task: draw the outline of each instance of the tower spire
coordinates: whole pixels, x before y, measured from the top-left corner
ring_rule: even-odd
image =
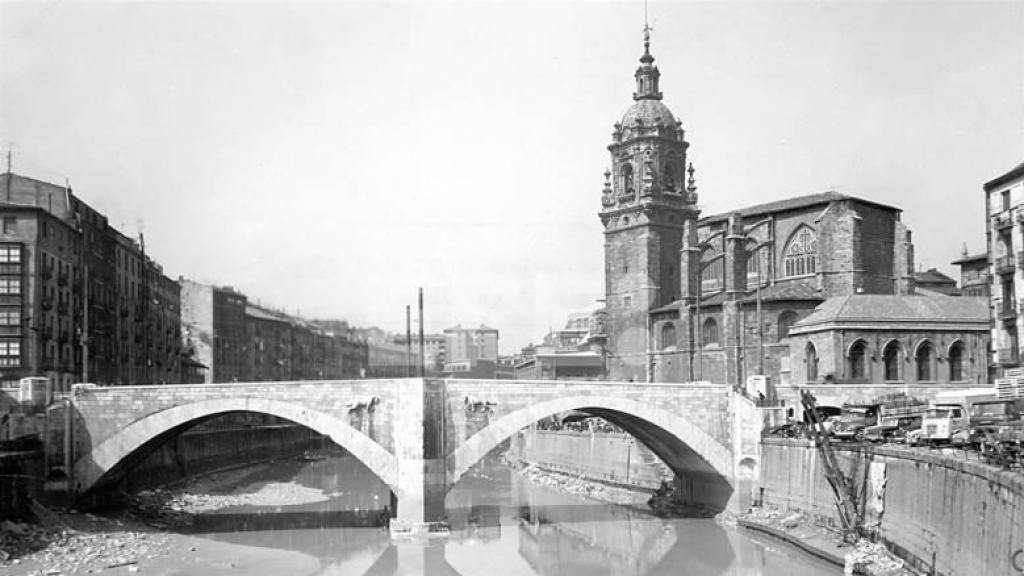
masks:
[[[645,13],[643,35],[644,52],[639,60],[641,65],[637,70],[635,74],[637,85],[637,90],[634,94],[634,100],[640,100],[649,99],[660,100],[662,96],[658,89],[658,82],[660,74],[656,66],[653,65],[654,59],[650,52],[650,33],[652,29],[649,25],[647,18],[647,6],[645,1]]]
[[[649,55],[650,33],[651,29],[648,22],[648,7],[647,0],[644,0],[644,26],[643,30],[644,46],[644,51],[645,55]]]

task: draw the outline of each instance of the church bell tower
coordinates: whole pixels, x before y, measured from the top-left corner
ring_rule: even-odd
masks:
[[[650,353],[654,345],[648,324],[650,311],[681,300],[687,279],[681,282],[680,268],[687,263],[681,256],[684,233],[692,237],[689,246],[694,244],[699,213],[691,166],[687,182],[687,148],[682,125],[663,102],[659,87],[660,73],[650,52],[650,27],[644,26],[644,51],[635,74],[636,91],[633,95],[634,102],[615,125],[609,150],[611,167],[605,174],[600,215],[605,237],[605,297],[608,374],[611,380],[647,381],[650,377]]]

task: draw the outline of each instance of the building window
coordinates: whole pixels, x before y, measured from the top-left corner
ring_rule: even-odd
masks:
[[[866,378],[866,342],[859,340],[850,347],[849,356],[849,378],[856,380],[861,380]]]
[[[900,347],[897,341],[893,341],[886,345],[883,354],[884,370],[885,381],[900,381]]]
[[[706,346],[709,345],[715,345],[719,344],[719,334],[717,322],[712,318],[708,318],[703,322],[702,333],[702,344]]]
[[[677,345],[676,334],[676,330],[674,324],[669,322],[664,324],[661,331],[661,345],[662,349],[666,349],[670,347],[674,347]]]
[[[761,268],[761,255],[756,243],[757,242],[751,241],[745,245],[746,263],[746,285],[748,290],[757,286],[760,278]]]
[[[786,278],[813,274],[816,270],[816,237],[813,231],[808,227],[804,226],[793,235],[784,252],[784,269]]]
[[[930,342],[925,341],[919,345],[916,356],[917,376],[917,381],[930,381],[934,380],[932,365],[935,357],[933,348]]]
[[[0,366],[5,366],[7,367],[20,365],[20,341],[16,340],[0,340]]]
[[[780,341],[788,336],[790,330],[793,324],[795,324],[798,319],[798,315],[793,311],[786,311],[779,315],[778,322],[778,340]]]
[[[0,308],[0,326],[16,326],[20,325],[20,308]]]
[[[7,235],[11,235],[16,233],[17,229],[17,218],[12,216],[4,216],[2,222],[3,230],[3,234]]]
[[[1004,211],[1009,210],[1011,206],[1010,190],[1005,190],[1001,192],[1001,209]]]
[[[623,296],[623,306],[624,308],[628,308],[632,307],[632,299],[631,295],[627,295]]]
[[[816,381],[818,377],[818,360],[815,347],[812,343],[808,343],[805,351],[806,373],[806,381],[811,382]]]
[[[963,367],[963,344],[958,341],[953,344],[950,348],[948,356],[950,371],[950,381],[960,381],[964,380]]]
[[[12,278],[8,277],[6,278],[0,278],[0,294],[9,295],[17,295],[21,293],[21,282],[20,278]]]
[[[21,247],[17,245],[0,245],[0,263],[20,263],[21,259]]]

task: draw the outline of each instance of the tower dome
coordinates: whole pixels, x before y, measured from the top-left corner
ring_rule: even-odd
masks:
[[[636,125],[640,125],[649,127],[653,126],[666,127],[675,127],[677,122],[675,117],[667,106],[659,100],[653,99],[639,99],[625,112],[620,123],[624,127],[632,127]]]

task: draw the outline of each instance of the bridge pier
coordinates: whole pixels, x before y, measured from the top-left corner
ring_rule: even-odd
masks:
[[[398,536],[419,536],[446,527],[445,514],[445,496],[447,492],[446,460],[444,456],[445,441],[444,394],[444,381],[418,379],[400,382],[396,400],[397,413],[401,415],[395,424],[395,455],[397,460],[398,508],[396,517],[391,521],[391,533]]]

